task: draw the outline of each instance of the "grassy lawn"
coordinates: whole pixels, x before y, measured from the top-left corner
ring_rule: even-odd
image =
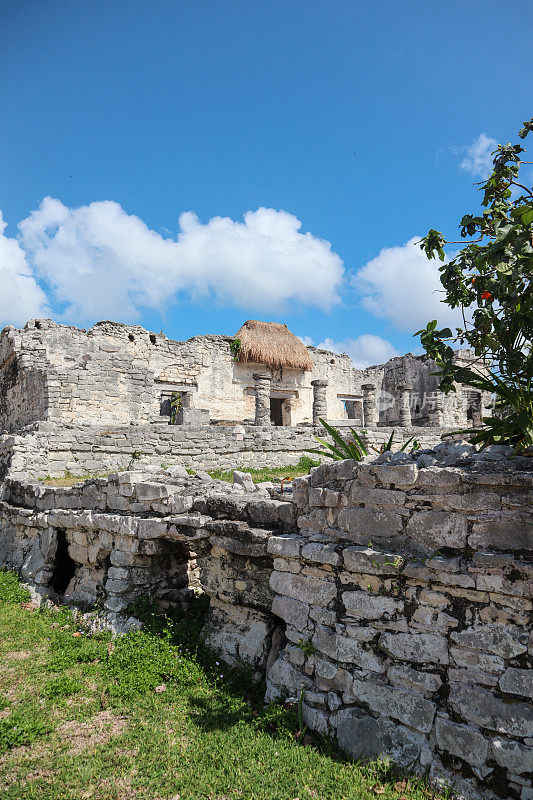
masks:
[[[298,715],[277,705],[265,707],[262,702],[264,687],[253,685],[246,673],[224,666],[202,644],[199,635],[205,604],[201,599],[193,611],[178,619],[164,618],[146,605],[135,612],[145,620],[145,628],[114,640],[107,633],[91,637],[66,608],[39,611],[28,603],[26,593],[10,573],[0,573],[0,796],[4,800],[291,800],[374,798],[420,800],[434,795],[423,783],[392,775],[384,763],[361,766],[345,760],[329,740],[299,732]]]

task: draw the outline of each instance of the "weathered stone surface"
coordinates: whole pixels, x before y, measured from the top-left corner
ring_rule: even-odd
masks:
[[[381,758],[388,758],[401,766],[411,765],[419,758],[421,750],[424,746],[424,740],[422,736],[403,726],[383,719],[374,719],[354,709],[346,709],[337,713],[332,719],[332,724],[336,727],[339,746],[357,760],[361,760]]]
[[[399,665],[388,668],[387,675],[391,683],[400,685],[414,692],[420,692],[426,696],[438,691],[442,684],[442,680],[438,674],[419,671],[405,665]]]
[[[477,767],[485,763],[489,753],[489,743],[477,728],[465,725],[456,724],[447,719],[437,717],[435,729],[437,743],[440,749],[457,756]]]
[[[509,667],[499,681],[499,685],[502,691],[533,699],[533,669],[521,669]]]
[[[267,546],[267,550],[271,555],[282,556],[288,558],[297,558],[300,554],[302,544],[305,540],[300,537],[294,536],[271,536],[268,541]]]
[[[514,774],[533,773],[533,747],[528,747],[516,742],[511,741],[507,739],[497,738],[492,741],[492,753],[497,763]]]
[[[450,691],[449,701],[452,708],[463,718],[484,728],[513,736],[524,737],[529,736],[533,728],[533,705],[520,702],[503,701],[487,690],[472,686],[463,686],[454,684]]]
[[[390,597],[376,595],[363,591],[357,592],[342,592],[342,601],[349,615],[359,619],[378,619],[387,618],[403,609],[403,603]]]
[[[367,650],[355,639],[335,633],[329,629],[319,625],[311,641],[318,650],[333,659],[342,663],[353,663],[363,669],[375,672],[383,672],[383,663],[374,656],[372,652]]]
[[[422,732],[428,733],[431,729],[436,710],[435,704],[402,688],[390,686],[368,680],[354,679],[352,688],[353,698],[352,702],[356,701],[367,704],[374,711],[385,717],[390,717]]]
[[[522,516],[518,514],[505,517],[500,513],[491,520],[486,520],[474,523],[468,541],[470,547],[475,550],[494,548],[500,550],[533,550],[533,522],[531,517]]]
[[[445,637],[437,635],[422,633],[418,634],[400,633],[385,633],[380,637],[379,645],[382,650],[392,657],[416,663],[440,664],[447,665],[449,661],[447,641]]]
[[[337,552],[334,544],[328,544],[324,545],[319,543],[311,543],[304,546],[301,553],[302,557],[310,561],[325,564],[329,564],[335,566],[340,563],[340,554]]]
[[[385,552],[368,548],[351,546],[344,549],[342,554],[345,566],[350,571],[381,575],[397,575],[404,562],[404,558],[401,554]]]
[[[461,549],[465,547],[467,539],[467,529],[466,518],[461,514],[433,511],[425,511],[414,514],[409,520],[406,527],[406,532],[410,539],[417,543],[423,551],[430,553],[439,549],[444,541],[448,547]]]
[[[280,618],[301,630],[305,630],[309,615],[309,605],[298,600],[282,595],[275,595],[272,604],[272,612]]]
[[[503,626],[483,625],[485,626],[472,627],[460,632],[452,633],[450,637],[452,642],[466,648],[488,652],[509,659],[527,652],[528,631],[515,626]]]
[[[302,689],[308,688],[311,684],[311,679],[292,665],[287,661],[280,657],[275,662],[271,667],[267,679],[267,687],[265,697],[266,702],[270,702],[281,697],[298,697]]]
[[[270,586],[276,593],[287,596],[305,603],[318,603],[326,605],[336,597],[337,592],[335,583],[318,578],[299,574],[283,573],[274,572],[271,576],[270,581]]]
[[[402,517],[394,511],[382,511],[363,508],[347,508],[340,511],[338,519],[339,528],[358,538],[365,544],[375,539],[390,541],[395,539],[402,530]]]
[[[328,690],[332,689],[341,692],[347,692],[351,690],[353,683],[352,675],[345,669],[326,659],[318,657],[316,661],[315,673],[316,675],[318,688],[324,690]]]

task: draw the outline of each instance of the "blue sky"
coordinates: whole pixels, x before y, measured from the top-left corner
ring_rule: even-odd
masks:
[[[457,221],[480,202],[472,183],[483,176],[494,141],[515,141],[518,128],[531,114],[531,3],[527,0],[434,1],[430,0],[271,2],[147,0],[107,1],[0,0],[0,154],[0,207],[6,227],[0,242],[0,326],[40,314],[84,327],[103,317],[137,323],[179,339],[206,332],[233,333],[248,318],[285,321],[296,334],[349,351],[357,363],[372,363],[417,346],[410,333],[435,315],[449,323],[451,314],[437,304],[435,266],[427,263],[412,240],[432,226],[455,235]]]

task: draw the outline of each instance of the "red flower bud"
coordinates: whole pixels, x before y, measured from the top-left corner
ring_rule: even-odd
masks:
[[[490,299],[492,298],[492,294],[488,291],[484,291],[481,295],[482,299]]]

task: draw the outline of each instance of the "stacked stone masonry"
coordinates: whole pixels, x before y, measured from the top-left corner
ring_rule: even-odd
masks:
[[[318,447],[315,435],[324,432],[311,426],[291,427],[259,427],[252,425],[222,425],[187,428],[165,424],[112,426],[94,425],[71,425],[61,426],[48,422],[39,422],[18,433],[0,436],[0,480],[8,468],[11,475],[33,479],[62,476],[67,471],[76,476],[91,473],[105,473],[134,466],[182,465],[187,468],[212,470],[245,467],[253,468],[286,466],[297,463],[307,450]],[[402,442],[414,435],[422,446],[432,446],[440,441],[442,429],[414,428],[404,432]],[[379,448],[390,436],[392,429],[388,428],[369,429],[363,436],[369,444]]]
[[[332,420],[352,420],[352,425],[409,425],[435,427],[463,427],[478,423],[482,408],[490,402],[490,396],[458,387],[458,391],[445,397],[439,391],[434,361],[409,354],[363,370],[354,368],[349,356],[311,347],[307,348],[313,370],[288,368],[268,369],[263,380],[257,382],[253,375],[265,373],[265,365],[235,361],[232,336],[214,335],[197,336],[182,342],[168,339],[164,334],[111,322],[100,322],[88,330],[57,324],[49,320],[31,320],[21,331],[9,325],[0,334],[0,431],[14,432],[41,419],[61,425],[143,425],[170,420],[170,402],[174,392],[181,395],[184,407],[178,418],[183,425],[192,420],[211,422],[271,423],[271,401],[282,406],[277,425],[290,426],[315,423],[319,415]],[[375,413],[363,419],[363,386],[375,386]],[[466,362],[473,356],[469,351],[458,351],[456,359]],[[410,386],[400,402],[400,385]],[[371,405],[365,389],[367,409]]]
[[[468,797],[530,800],[533,750],[533,636],[532,632],[533,522],[531,511],[533,480],[530,458],[511,458],[504,447],[475,455],[469,445],[444,445],[418,454],[386,454],[373,463],[339,462],[320,466],[293,484],[292,500],[269,489],[231,485],[202,476],[191,478],[181,466],[124,472],[63,489],[6,478],[0,510],[0,562],[14,568],[43,594],[60,589],[68,601],[90,605],[99,600],[111,616],[124,613],[134,598],[147,593],[163,602],[176,602],[199,584],[211,601],[204,635],[229,663],[245,660],[266,677],[268,699],[303,696],[304,717],[309,727],[336,736],[346,752],[357,758],[384,756],[453,785]],[[58,561],[67,544],[67,586],[61,586]]]

